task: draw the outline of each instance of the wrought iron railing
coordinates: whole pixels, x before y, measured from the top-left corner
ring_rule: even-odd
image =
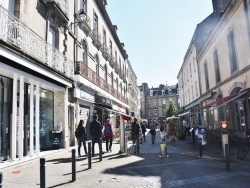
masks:
[[[18,49],[24,53],[28,55],[45,65],[59,72],[69,78],[73,79],[73,62],[68,59],[61,53],[55,48],[29,28],[26,26],[4,8],[0,5],[0,40],[1,40]]]
[[[91,37],[94,43],[94,45],[98,47],[98,48],[101,47],[101,36],[99,32],[97,31],[99,30],[94,29],[91,34]]]
[[[83,63],[80,61],[79,60],[76,64],[76,74],[79,74],[85,78],[99,87],[105,91],[109,93],[116,98],[120,100],[126,104],[128,104],[128,99],[127,99],[123,96],[109,84],[104,79],[99,76],[92,70]]]

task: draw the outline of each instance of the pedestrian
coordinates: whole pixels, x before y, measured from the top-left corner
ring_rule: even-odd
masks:
[[[166,132],[165,134],[166,130],[165,132],[166,128],[166,126],[165,122],[161,121],[159,125],[160,134],[162,142],[165,142],[165,136]]]
[[[137,122],[137,118],[134,118],[134,122],[132,124],[132,138],[134,150],[134,154],[139,153],[140,146],[139,145],[140,128],[140,126]]]
[[[106,124],[104,126],[104,135],[106,143],[106,152],[110,152],[108,151],[112,152],[112,144],[114,135],[112,127],[110,120],[111,119],[107,119],[106,122]]]
[[[183,120],[183,125],[185,128],[185,134],[186,136],[190,136],[190,125],[184,118]]]
[[[143,121],[141,122],[142,136],[143,136],[142,140],[145,142],[146,141],[145,137],[146,129],[146,125],[145,121]]]
[[[168,123],[168,137],[171,137],[171,142],[175,142],[176,141],[175,137],[176,133],[176,128],[173,120],[171,119]]]
[[[158,125],[155,119],[154,120],[152,119],[149,126],[150,127],[150,131],[152,144],[154,144],[155,140],[156,133],[156,129]]]
[[[77,128],[75,131],[75,135],[77,139],[78,147],[78,155],[80,158],[81,154],[81,146],[83,143],[84,152],[85,150],[85,155],[87,154],[86,141],[86,133],[84,125],[84,120],[80,120]]]
[[[102,128],[103,128],[101,124],[98,120],[98,115],[93,115],[93,120],[90,124],[90,134],[92,137],[92,157],[94,157],[94,153],[95,153],[94,151],[95,143],[98,143],[99,147],[99,152],[102,152],[102,146],[101,148],[102,140]]]

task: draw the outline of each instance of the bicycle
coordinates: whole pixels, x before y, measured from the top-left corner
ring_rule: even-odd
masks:
[[[250,144],[249,142],[242,142],[242,143],[239,147],[237,153],[238,160],[239,159],[244,159],[248,153],[249,152],[249,148]]]

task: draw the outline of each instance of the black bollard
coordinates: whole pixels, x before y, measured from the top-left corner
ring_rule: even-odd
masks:
[[[0,188],[2,188],[2,184],[3,176],[2,172],[0,172]]]
[[[76,153],[75,149],[72,149],[72,181],[76,181],[76,158],[75,153]]]
[[[46,180],[45,175],[45,158],[40,158],[40,188],[45,188],[46,187],[45,178]]]
[[[91,169],[91,142],[88,142],[88,169]]]
[[[200,152],[200,157],[202,157],[202,141],[200,141],[200,149],[199,154]]]
[[[99,153],[99,161],[102,161],[102,140],[99,140],[99,145],[100,143],[99,147],[100,145],[99,150],[100,150]]]
[[[229,172],[230,168],[230,162],[229,149],[229,144],[225,144],[225,148],[226,158],[226,168]]]

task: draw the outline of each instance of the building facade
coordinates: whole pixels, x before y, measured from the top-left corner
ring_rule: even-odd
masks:
[[[148,84],[146,83],[142,83],[142,86],[139,87],[141,98],[141,118],[149,120],[152,119],[156,119],[157,121],[166,120],[166,106],[170,105],[169,104],[169,101],[172,100],[176,111],[179,107],[178,102],[179,97],[178,90],[178,84],[170,86],[164,85],[162,84],[158,87],[149,89]]]
[[[122,120],[132,118],[128,115],[130,108],[129,104],[128,73],[129,66],[127,54],[123,43],[121,43],[116,32],[117,26],[112,23],[105,8],[107,4],[106,0],[40,0],[36,1],[0,0],[0,86],[0,100],[1,104],[0,113],[1,128],[0,147],[0,160],[5,161],[9,159],[15,160],[34,155],[39,156],[41,151],[53,149],[54,144],[58,144],[56,148],[65,148],[76,145],[74,131],[80,119],[84,119],[89,139],[89,125],[93,114],[98,114],[102,125],[108,117],[112,119],[112,124],[119,128]],[[136,80],[132,81],[136,86]]]
[[[249,80],[250,68],[249,61],[250,57],[248,52],[250,47],[249,24],[249,1],[232,0],[221,15],[220,20],[209,37],[200,53],[197,57],[200,74],[201,101],[202,107],[196,111],[202,113],[203,120],[203,124],[209,128],[214,129],[220,128],[220,121],[227,121],[229,129],[234,133],[245,136],[247,131],[248,133],[250,120],[249,117]]]

